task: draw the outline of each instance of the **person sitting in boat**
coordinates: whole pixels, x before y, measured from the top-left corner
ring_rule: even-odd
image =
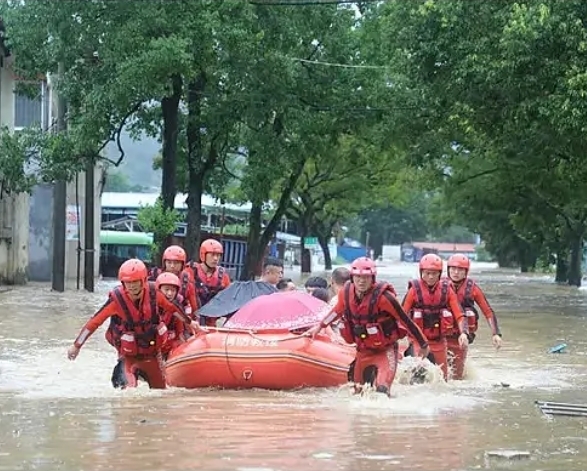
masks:
[[[296,291],[297,287],[291,278],[282,278],[276,285],[277,290],[282,292],[287,291]]]
[[[314,276],[307,279],[304,286],[307,293],[312,294],[313,291],[317,289],[328,289],[328,283],[326,279],[322,277],[318,276]]]
[[[325,303],[329,303],[330,299],[330,293],[328,289],[326,288],[316,288],[311,292],[311,296],[315,297],[325,302]]]
[[[347,281],[350,281],[351,278],[349,269],[342,267],[338,267],[332,271],[330,282],[330,287],[336,299],[336,297],[341,289],[342,290]]]
[[[283,279],[284,266],[282,261],[280,259],[273,257],[268,257],[263,261],[262,273],[261,277],[259,281],[264,282],[276,287],[280,280]]]
[[[404,311],[396,298],[395,289],[389,284],[376,281],[377,270],[374,261],[366,257],[360,257],[352,263],[350,273],[352,278],[338,294],[337,304],[331,312],[323,319],[319,325],[309,330],[306,334],[313,336],[336,320],[342,317],[344,324],[342,335],[347,342],[356,344],[356,354],[353,375],[353,379],[356,385],[356,392],[361,392],[363,384],[369,383],[375,386],[377,391],[388,395],[395,376],[398,360],[398,340],[405,337],[408,332],[419,343],[421,356],[428,355],[428,343],[423,333]]]
[[[171,350],[182,343],[186,341],[185,328],[184,323],[174,315],[174,311],[166,311],[160,310],[160,317],[167,327],[168,333],[168,340],[161,350],[164,361]],[[181,287],[180,279],[174,274],[169,272],[163,272],[157,278],[155,284],[156,289],[162,292],[169,301],[175,304],[183,305],[183,300],[179,291]]]
[[[171,273],[175,275],[179,278],[181,284],[179,290],[182,300],[182,305],[187,315],[190,316],[196,313],[199,307],[194,284],[191,282],[190,273],[186,269],[187,256],[185,250],[181,247],[177,245],[171,245],[164,250],[162,257],[162,268],[156,267],[152,268],[149,273],[149,281],[155,282],[160,275],[165,272]]]
[[[191,277],[194,282],[196,294],[200,307],[205,305],[218,293],[230,285],[231,281],[229,275],[225,269],[219,265],[224,251],[222,244],[218,241],[214,239],[207,239],[201,243],[199,251],[199,263],[192,262],[187,266],[191,271]],[[216,326],[217,318],[203,318],[200,319],[200,325]]]
[[[447,260],[447,275],[454,287],[460,304],[464,310],[469,330],[469,344],[474,341],[478,327],[479,314],[475,306],[477,304],[486,319],[492,334],[492,343],[497,350],[501,347],[502,339],[496,315],[487,300],[481,288],[468,275],[470,267],[470,260],[465,254],[454,254]],[[458,334],[452,334],[447,337],[447,349],[452,358],[452,379],[459,380],[463,379],[467,354],[467,349],[462,348],[458,341]]]
[[[449,280],[441,278],[443,267],[443,261],[438,255],[432,254],[424,255],[419,263],[420,278],[409,282],[407,292],[402,304],[405,312],[409,313],[411,319],[422,329],[430,344],[430,350],[429,361],[441,367],[446,381],[448,377],[447,344],[447,336],[453,334],[456,325],[459,345],[464,349],[468,347],[468,327],[466,319],[455,292]],[[404,356],[412,355],[414,348],[413,343],[406,352]]]
[[[122,284],[109,293],[108,300],[83,327],[72,345],[68,350],[67,355],[70,360],[75,360],[86,341],[109,317],[114,328],[108,331],[113,335],[108,340],[117,350],[122,360],[122,369],[125,380],[123,387],[136,387],[139,374],[145,378],[151,388],[164,389],[166,385],[161,351],[168,339],[168,331],[159,314],[160,309],[173,312],[188,325],[192,324],[190,319],[182,312],[182,308],[167,300],[161,292],[157,291],[154,283],[147,282],[148,270],[144,263],[137,259],[131,259],[124,262],[119,269],[118,278]]]

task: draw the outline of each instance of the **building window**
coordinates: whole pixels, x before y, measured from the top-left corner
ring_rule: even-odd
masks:
[[[37,126],[47,129],[46,102],[46,87],[44,83],[38,84],[25,84],[26,91],[19,89],[18,85],[15,92],[14,101],[14,128],[18,130],[28,127]]]

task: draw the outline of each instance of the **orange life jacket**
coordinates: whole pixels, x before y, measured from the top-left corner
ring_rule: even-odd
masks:
[[[453,333],[454,327],[454,317],[449,308],[448,301],[448,292],[453,288],[449,280],[442,278],[432,291],[425,285],[421,279],[412,280],[408,284],[408,289],[414,288],[416,299],[410,313],[412,319],[420,328],[428,340],[435,341]]]
[[[385,350],[407,334],[406,329],[393,318],[390,313],[378,311],[378,302],[381,296],[396,296],[393,286],[387,283],[376,283],[371,291],[357,304],[354,286],[351,282],[347,282],[344,287],[344,295],[345,311],[343,315],[344,326],[340,333],[348,343],[355,343],[358,351],[369,350]]]
[[[164,322],[167,327],[168,331],[168,340],[173,341],[177,339],[177,334],[175,328],[175,324],[176,318],[173,312],[166,312],[162,309],[159,309],[160,317],[161,321]],[[172,302],[180,306],[184,306],[184,298],[178,293],[176,297]]]
[[[473,298],[473,292],[476,285],[472,279],[468,278],[463,282],[462,282],[456,291],[458,299],[465,313],[467,320],[469,331],[469,333],[474,333],[478,330],[479,314],[476,308],[474,299]]]
[[[209,278],[207,277],[205,272],[200,263],[193,263],[189,265],[193,272],[196,292],[200,307],[204,306],[206,304],[219,292],[223,289],[222,283],[224,276],[226,270],[222,267],[217,267],[213,275]]]
[[[178,293],[178,299],[181,298],[181,303],[180,303],[187,315],[191,315],[191,307],[189,304],[187,291],[189,287],[190,279],[189,273],[184,270],[182,270],[178,277],[180,280],[180,287]],[[155,282],[160,274],[164,273],[164,270],[158,267],[155,267],[149,271],[149,281]]]
[[[160,318],[156,302],[156,291],[154,283],[150,282],[144,292],[140,308],[130,299],[122,287],[115,288],[109,295],[110,299],[117,304],[119,316],[113,316],[106,336],[108,341],[118,349],[121,356],[140,357],[155,356],[168,340],[168,328]]]

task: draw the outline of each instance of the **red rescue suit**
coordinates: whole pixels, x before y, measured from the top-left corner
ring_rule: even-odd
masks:
[[[106,333],[106,338],[109,343],[116,347],[123,362],[123,369],[128,387],[136,387],[139,374],[148,382],[151,388],[166,388],[161,352],[168,340],[168,328],[160,318],[156,300],[156,291],[154,283],[148,283],[148,287],[145,289],[141,305],[137,306],[128,296],[123,288],[119,287],[113,290],[109,296],[114,303],[121,316],[112,316],[109,328]]]
[[[452,313],[448,307],[448,293],[452,288],[450,283],[445,280],[441,280],[437,289],[431,290],[427,288],[421,280],[413,280],[408,283],[408,289],[413,288],[416,295],[416,301],[413,305],[410,313],[413,320],[420,328],[429,341],[437,341],[453,332],[454,324],[454,318]]]
[[[217,267],[210,276],[203,268],[201,263],[191,263],[189,266],[192,271],[196,294],[200,308],[206,304],[217,294],[230,284],[230,278],[223,267]],[[217,318],[200,318],[200,325],[216,326]]]
[[[194,288],[189,274],[186,270],[182,270],[178,276],[181,284],[177,295],[181,297],[181,304],[186,314],[191,317],[198,307],[196,296],[194,294]],[[164,270],[158,267],[152,268],[149,273],[149,281],[155,282],[159,275],[164,274]]]
[[[397,340],[405,337],[408,332],[417,339],[422,348],[426,347],[427,343],[421,331],[409,318],[402,309],[395,296],[395,291],[392,286],[386,283],[375,283],[371,289],[360,298],[357,295],[354,284],[349,281],[339,293],[337,305],[333,309],[335,316],[329,318],[323,328],[342,317],[343,323],[341,334],[347,343],[355,343],[357,351],[352,377],[353,381],[358,384],[372,383],[379,392],[384,392],[388,394],[395,377],[398,359],[398,351]]]
[[[406,296],[403,303],[403,308],[410,316],[414,323],[420,327],[430,344],[430,359],[442,369],[445,379],[448,379],[447,337],[455,332],[455,325],[459,334],[467,330],[464,324],[464,315],[460,306],[455,292],[450,282],[446,279],[442,279],[432,287],[427,286],[420,278],[409,282]]]
[[[174,311],[166,311],[160,308],[160,317],[167,327],[168,333],[168,339],[161,351],[164,359],[166,359],[170,351],[185,341],[186,336],[186,329],[184,323],[174,315]],[[183,298],[178,294],[174,301],[176,303],[181,307],[183,304]]]
[[[451,281],[457,295],[458,300],[464,311],[466,317],[469,330],[469,344],[473,343],[479,326],[479,314],[476,308],[477,303],[486,318],[493,335],[501,335],[496,317],[483,292],[475,282],[471,278],[466,278],[458,284]],[[458,342],[458,335],[454,335],[447,336],[447,345],[448,351],[452,359],[452,378],[458,380],[463,379],[468,350],[461,348]]]

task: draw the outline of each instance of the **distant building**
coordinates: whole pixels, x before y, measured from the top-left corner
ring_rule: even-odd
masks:
[[[125,225],[129,217],[135,219],[141,207],[154,205],[160,193],[128,193],[104,192],[101,197],[101,222],[103,228],[117,229],[116,222],[123,221]],[[215,228],[222,226],[222,217],[225,225],[242,223],[248,220],[251,207],[250,203],[239,205],[227,203],[222,204],[216,199],[208,195],[202,195],[202,210],[201,214],[203,222],[202,229],[211,231]],[[186,194],[178,194],[175,199],[175,209],[181,214],[187,214]],[[185,232],[185,224],[181,223],[177,234],[182,236]]]
[[[476,245],[474,244],[435,242],[413,242],[402,245],[402,260],[409,262],[417,262],[425,255],[431,253],[438,254],[441,258],[446,259],[457,253],[461,253],[468,256],[472,261],[477,259]]]

